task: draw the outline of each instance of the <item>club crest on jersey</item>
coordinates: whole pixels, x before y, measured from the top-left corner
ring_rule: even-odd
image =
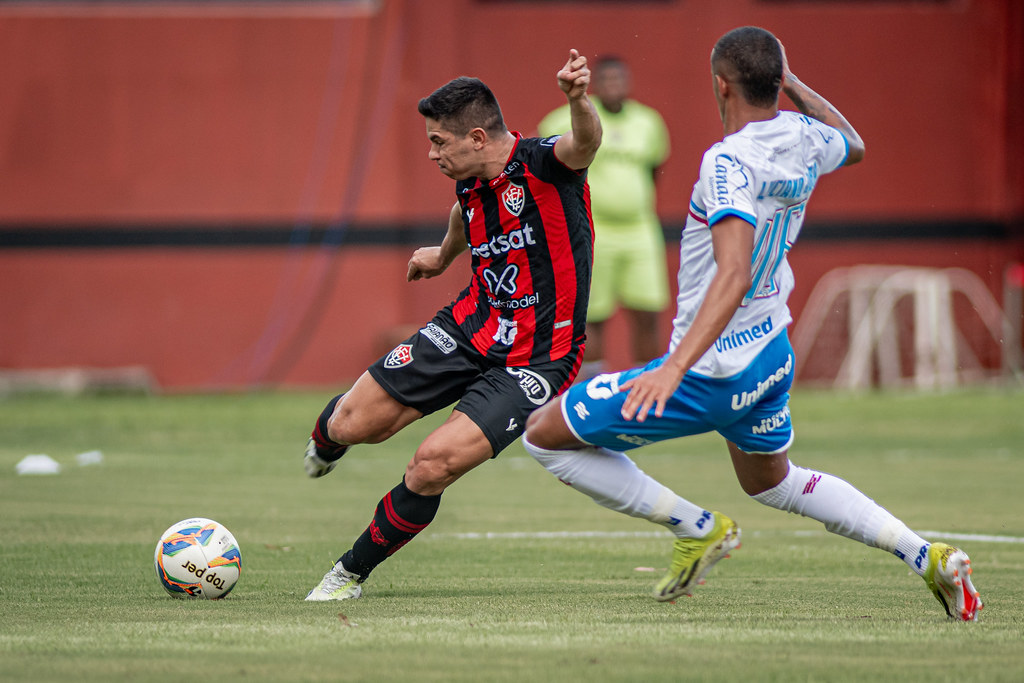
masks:
[[[384,368],[393,369],[405,366],[413,361],[412,348],[411,344],[400,344],[391,351],[384,360]]]
[[[502,200],[505,206],[510,213],[515,216],[519,216],[525,204],[525,192],[523,187],[510,182],[508,187],[502,194]]]

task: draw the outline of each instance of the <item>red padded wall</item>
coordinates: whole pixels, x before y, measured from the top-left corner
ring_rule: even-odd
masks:
[[[748,22],[769,27],[784,41],[795,72],[845,112],[867,141],[867,161],[821,183],[808,220],[860,222],[905,220],[1003,223],[1011,239],[998,242],[885,246],[803,241],[793,253],[799,282],[808,290],[826,266],[881,259],[928,265],[954,261],[983,275],[999,295],[997,273],[1010,260],[1022,260],[1024,88],[1022,82],[1024,4],[1013,0],[859,3],[762,2],[530,3],[467,0],[391,1],[333,4],[27,4],[0,5],[0,227],[30,225],[40,231],[90,226],[267,223],[301,226],[307,221],[355,220],[362,225],[436,222],[440,240],[453,187],[430,163],[416,101],[459,73],[480,76],[495,89],[510,127],[529,133],[543,114],[563,101],[554,77],[572,46],[589,55],[617,53],[633,63],[636,97],[661,110],[671,130],[673,153],[659,180],[659,209],[666,222],[681,221],[702,150],[722,136],[710,90],[708,56],[714,40],[729,28]],[[464,262],[438,282],[404,284],[408,248],[349,247],[331,257],[316,249],[6,249],[0,243],[0,367],[148,365],[166,388],[205,388],[268,381],[331,383],[352,379],[404,326],[424,320],[469,280]],[[612,360],[624,358],[618,334]]]

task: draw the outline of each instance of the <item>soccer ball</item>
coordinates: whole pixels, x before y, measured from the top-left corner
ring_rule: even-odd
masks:
[[[172,525],[161,536],[155,550],[154,561],[156,573],[164,589],[173,597],[219,599],[227,596],[234,587],[240,575],[241,565],[240,549],[234,537],[227,528],[215,521],[205,518],[190,518]]]

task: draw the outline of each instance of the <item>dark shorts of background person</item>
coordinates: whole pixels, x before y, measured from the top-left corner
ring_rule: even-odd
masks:
[[[430,322],[368,368],[369,373],[397,402],[428,415],[455,403],[454,409],[466,414],[482,431],[492,446],[495,457],[523,433],[528,415],[572,384],[578,353],[572,353],[558,360],[521,367],[510,367],[494,364],[476,350],[459,328],[448,307],[438,312]]]

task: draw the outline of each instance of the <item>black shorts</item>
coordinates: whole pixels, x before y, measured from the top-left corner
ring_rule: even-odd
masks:
[[[369,373],[399,403],[416,409],[426,415],[456,403],[454,409],[466,414],[483,432],[491,444],[495,456],[522,434],[528,415],[570,385],[579,352],[572,353],[558,360],[524,367],[510,367],[495,364],[474,348],[455,323],[448,309],[442,309],[433,320],[368,368]]]

